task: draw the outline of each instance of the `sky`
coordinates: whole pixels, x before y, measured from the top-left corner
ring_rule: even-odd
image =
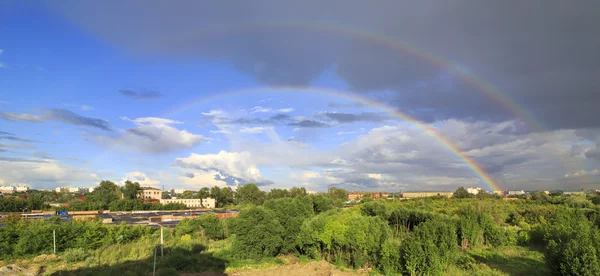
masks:
[[[600,1],[545,1],[543,6],[528,3],[457,1],[301,1],[266,0],[237,2],[163,1],[4,1],[0,3],[0,185],[26,185],[43,190],[61,186],[90,187],[105,179],[119,183],[129,180],[156,187],[198,189],[211,186],[234,187],[253,182],[263,189],[299,187],[322,192],[332,185],[354,191],[384,191],[455,190],[458,186],[509,190],[600,189],[600,85],[600,38],[598,34]]]

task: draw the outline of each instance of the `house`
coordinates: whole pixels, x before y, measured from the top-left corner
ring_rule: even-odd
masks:
[[[504,191],[500,190],[495,190],[497,191],[493,191],[494,196],[495,195],[504,196]]]
[[[0,186],[0,192],[4,194],[11,194],[16,192],[16,188],[13,186]]]
[[[16,192],[27,192],[29,189],[29,187],[27,186],[17,186],[16,188]]]
[[[141,198],[145,200],[161,200],[163,191],[159,189],[151,187],[141,187],[142,191]]]
[[[176,203],[184,204],[186,207],[191,208],[202,208],[200,207],[209,208],[215,208],[216,206],[216,200],[212,198],[205,198],[203,199],[160,199],[159,203],[163,204]]]
[[[58,187],[54,190],[58,193],[69,193],[69,188],[67,187]]]
[[[481,192],[481,188],[479,188],[469,187],[468,189],[467,187],[467,192],[470,194],[476,195],[479,194],[480,190]]]
[[[422,191],[420,192],[403,192],[402,194],[402,198],[420,198],[438,196],[448,197],[448,198],[453,196],[453,192],[442,191],[438,192],[434,191]]]
[[[170,189],[169,192],[173,195],[177,194],[181,194],[185,192],[187,190],[183,188],[172,188],[174,189]]]
[[[513,191],[508,191],[507,194],[508,196],[515,195],[523,195],[526,193],[522,190],[511,190]]]

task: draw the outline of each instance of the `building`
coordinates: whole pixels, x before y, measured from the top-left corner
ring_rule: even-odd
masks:
[[[95,189],[95,187],[89,187],[88,189],[87,187],[87,192],[92,193]]]
[[[28,186],[24,186],[24,185],[22,186],[17,186],[16,188],[16,192],[25,192],[29,191],[29,187]]]
[[[307,194],[310,195],[316,195],[317,193],[317,191],[307,191]]]
[[[69,193],[69,188],[67,187],[58,187],[54,190],[58,193]]]
[[[206,198],[202,199],[160,199],[160,203],[163,204],[176,203],[185,204],[186,207],[191,208],[215,208],[216,206],[216,200],[212,198]]]
[[[216,206],[216,200],[212,198],[206,198],[202,199],[202,204],[204,208],[215,208]]]
[[[389,197],[389,193],[383,192],[352,192],[348,193],[348,200],[357,200],[364,197],[365,196],[367,196],[374,199],[385,198]]]
[[[467,192],[470,194],[476,195],[479,194],[480,190],[481,192],[481,188],[479,188],[469,187],[468,189],[467,187]]]
[[[563,191],[563,195],[583,195],[585,194],[584,191],[580,190],[576,191]]]
[[[181,194],[185,192],[187,190],[183,188],[173,188],[175,189],[170,189],[170,192],[172,195],[177,194]]]
[[[147,200],[161,200],[163,191],[159,189],[151,187],[141,187],[142,191],[142,196],[141,194],[142,199]]]
[[[0,186],[0,192],[4,194],[11,194],[16,192],[16,188],[13,186]]]
[[[504,196],[504,191],[500,190],[495,190],[497,191],[493,191],[493,194],[501,196]]]
[[[515,195],[523,195],[526,193],[522,190],[511,190],[513,191],[508,191],[507,194],[508,196]]]
[[[83,192],[83,189],[78,187],[70,187],[69,189],[68,187],[68,192],[71,193],[79,193]]]
[[[402,198],[420,198],[438,196],[442,196],[447,197],[449,198],[453,196],[453,192],[448,192],[440,191],[442,192],[428,191],[423,191],[421,192],[403,192],[402,194]]]

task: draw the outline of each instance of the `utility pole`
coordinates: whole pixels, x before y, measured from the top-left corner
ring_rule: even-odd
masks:
[[[161,226],[160,230],[161,228],[161,259],[164,255],[164,251],[163,253],[164,247],[163,231],[163,227]]]
[[[157,275],[156,274],[156,256],[157,254],[156,249],[158,248],[154,247],[154,257],[153,272],[153,276]]]
[[[54,229],[53,231],[53,243],[54,247],[53,245],[54,249],[53,250],[54,254],[56,254],[56,234]]]

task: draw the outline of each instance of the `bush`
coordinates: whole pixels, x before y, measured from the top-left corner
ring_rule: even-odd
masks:
[[[436,220],[432,220],[420,224],[413,232],[408,235],[407,239],[403,242],[401,250],[402,254],[402,262],[405,272],[412,275],[439,275],[443,273],[445,267],[453,258],[456,252],[456,243],[457,231],[455,225],[451,221]]]
[[[600,263],[598,257],[598,250],[600,247],[600,233],[597,228],[593,228],[592,225],[581,212],[566,210],[561,210],[546,228],[544,237],[547,244],[545,252],[545,260],[549,270],[558,275],[600,275]]]
[[[171,268],[167,268],[159,269],[158,271],[158,275],[161,276],[178,276],[179,274],[176,269],[169,267]]]
[[[232,244],[233,251],[236,256],[245,259],[260,259],[266,257],[275,257],[280,251],[283,244],[282,236],[284,229],[276,218],[273,212],[260,206],[258,207],[251,207],[240,212],[237,218],[233,231],[235,235]]]
[[[208,214],[192,219],[185,219],[179,222],[175,228],[175,232],[177,236],[181,236],[189,234],[193,234],[199,232],[203,229],[205,236],[209,239],[218,240],[224,238],[224,232],[222,223],[216,214]]]
[[[472,270],[477,267],[477,261],[471,256],[467,254],[460,254],[456,260],[456,265],[460,268],[466,270]]]
[[[81,262],[85,260],[89,257],[89,254],[85,249],[81,248],[72,248],[74,249],[69,249],[65,251],[62,255],[66,262],[70,263],[77,262]]]

